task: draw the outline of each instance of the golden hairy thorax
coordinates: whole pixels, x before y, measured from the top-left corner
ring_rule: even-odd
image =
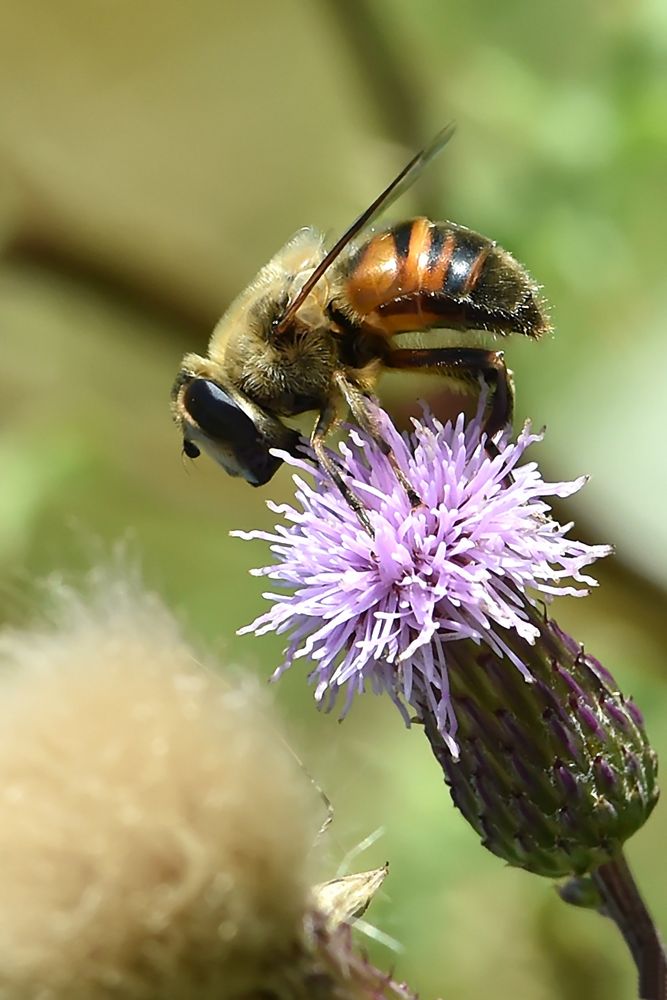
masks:
[[[299,232],[259,273],[254,281],[232,304],[214,329],[209,345],[209,366],[197,373],[210,377],[221,376],[259,404],[280,415],[287,415],[319,406],[329,393],[334,372],[344,366],[352,379],[369,391],[377,380],[381,366],[378,357],[365,357],[361,365],[346,363],[357,359],[343,357],[346,332],[333,323],[329,307],[338,295],[345,277],[338,270],[320,281],[308,296],[291,326],[277,337],[272,334],[272,327],[287,302],[295,296],[324,254],[324,238],[314,230],[308,229]]]

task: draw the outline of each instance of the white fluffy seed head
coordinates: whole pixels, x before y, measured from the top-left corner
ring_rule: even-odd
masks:
[[[318,824],[318,799],[273,727],[255,684],[232,685],[198,662],[167,611],[137,589],[107,579],[86,601],[61,591],[50,623],[31,630],[0,632],[0,997],[10,1000],[95,1000],[103,998],[231,998],[261,990],[294,961],[309,900],[307,861]]]

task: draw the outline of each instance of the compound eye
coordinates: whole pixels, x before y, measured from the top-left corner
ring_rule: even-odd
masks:
[[[213,439],[220,439],[241,444],[256,440],[258,435],[255,425],[250,418],[226,392],[214,382],[196,377],[186,388],[183,397],[183,403],[188,413],[206,435]]]
[[[189,417],[198,426],[205,449],[233,476],[242,476],[250,485],[258,486],[267,483],[282,463],[281,459],[270,454],[269,443],[258,430],[254,422],[239,406],[230,395],[217,384],[204,378],[194,378],[183,391],[182,404]],[[282,446],[290,446],[298,437],[298,433],[285,430],[278,443]],[[199,448],[191,441],[185,441],[184,452],[191,457],[199,454]]]
[[[194,459],[200,456],[201,453],[199,448],[191,441],[187,439],[183,439],[183,451],[186,456],[191,459]]]

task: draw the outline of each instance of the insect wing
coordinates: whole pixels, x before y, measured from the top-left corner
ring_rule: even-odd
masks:
[[[275,328],[275,333],[280,334],[290,325],[296,313],[317,283],[350,242],[373,223],[375,219],[409,189],[427,165],[448,143],[454,132],[454,126],[451,122],[441,130],[427,147],[414,156],[395,178],[341,236],[315,269],[293,300]]]

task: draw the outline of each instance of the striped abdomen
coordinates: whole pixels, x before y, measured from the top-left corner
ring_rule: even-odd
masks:
[[[536,338],[549,329],[549,322],[535,284],[523,267],[507,252],[485,237],[454,223],[437,223],[419,217],[377,233],[353,251],[341,268],[343,275],[343,298],[347,307],[368,326],[385,335],[436,328],[487,330],[502,334],[516,332]]]

